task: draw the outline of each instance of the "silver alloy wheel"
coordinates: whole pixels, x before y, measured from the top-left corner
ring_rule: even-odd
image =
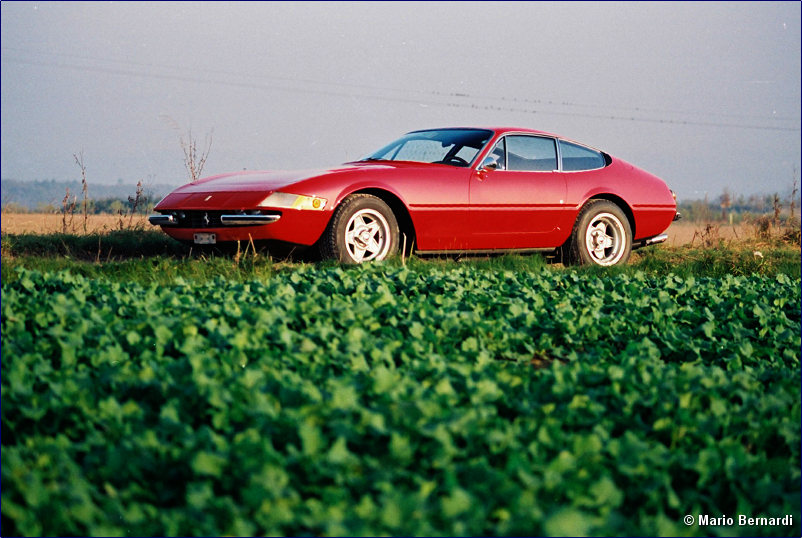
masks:
[[[607,212],[603,212],[595,216],[588,225],[585,234],[585,246],[593,262],[599,265],[608,266],[616,264],[627,251],[627,236],[624,226],[617,216]]]
[[[357,263],[373,260],[381,260],[385,258],[390,248],[390,240],[389,225],[386,219],[376,210],[367,208],[358,211],[348,220],[345,231],[345,243],[349,256]]]

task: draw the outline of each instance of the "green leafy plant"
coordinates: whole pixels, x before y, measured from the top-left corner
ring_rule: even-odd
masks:
[[[712,530],[683,524],[685,514],[793,514],[791,528],[732,527],[719,530],[732,535],[800,534],[800,281],[784,275],[707,278],[622,273],[604,278],[582,272],[490,270],[464,265],[424,270],[387,264],[352,268],[300,266],[260,280],[213,278],[197,281],[176,278],[166,285],[22,270],[2,286],[2,530],[3,534],[164,535],[380,535],[708,535]]]

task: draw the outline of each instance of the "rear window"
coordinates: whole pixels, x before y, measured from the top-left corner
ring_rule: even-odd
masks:
[[[602,168],[607,164],[604,157],[600,152],[562,140],[559,142],[562,160],[562,171],[573,171],[592,170]]]

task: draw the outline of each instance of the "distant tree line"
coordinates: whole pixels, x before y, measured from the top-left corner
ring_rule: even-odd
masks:
[[[63,211],[64,200],[67,195],[71,198],[75,195],[80,205],[82,201],[82,183],[50,180],[29,182],[13,180],[3,180],[1,184],[2,188],[2,210],[6,212],[27,213],[31,212],[44,213],[59,213]],[[147,187],[119,184],[114,185],[102,184],[93,184],[88,187],[86,210],[88,214],[111,214],[130,213],[136,204],[135,214],[148,213],[160,198],[175,187],[167,185],[158,185]],[[77,212],[83,212],[82,204]]]
[[[89,199],[87,205],[87,213],[95,215],[98,214],[129,214],[133,211],[136,214],[148,214],[152,212],[154,204],[160,199],[147,195],[143,195],[134,209],[134,202],[127,199],[113,198],[109,198],[98,200]],[[10,202],[2,204],[2,211],[12,213],[61,213],[63,208],[50,203],[39,203],[35,208],[30,208],[15,202]]]
[[[781,196],[777,193],[771,194],[733,195],[728,189],[724,189],[721,195],[711,200],[707,197],[701,200],[680,201],[677,206],[684,219],[694,222],[701,222],[728,221],[732,223],[738,223],[762,215],[771,215],[777,222],[798,221],[800,205],[799,192],[795,182],[790,196]]]

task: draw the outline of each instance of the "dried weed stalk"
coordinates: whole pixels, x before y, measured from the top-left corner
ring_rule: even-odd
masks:
[[[74,228],[73,223],[74,214],[77,202],[77,197],[74,195],[70,195],[69,187],[67,187],[65,195],[62,201],[62,208],[61,212],[62,216],[62,233],[68,233],[68,227],[72,229]]]
[[[88,220],[88,184],[86,178],[86,169],[83,158],[83,151],[81,151],[77,154],[73,154],[76,163],[79,167],[81,171],[82,195],[83,225],[84,234],[87,234]]]
[[[201,178],[202,171],[209,154],[212,142],[212,138],[211,133],[205,137],[205,149],[199,153],[197,147],[197,141],[193,136],[190,129],[185,140],[183,136],[179,139],[184,153],[184,163],[188,173],[191,182],[194,182]]]

